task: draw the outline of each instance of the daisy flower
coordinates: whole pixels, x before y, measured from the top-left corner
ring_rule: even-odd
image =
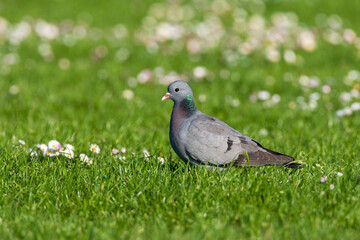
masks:
[[[121,151],[117,150],[119,149],[113,148],[111,152],[114,156],[115,155],[119,153]]]
[[[59,152],[61,149],[61,145],[58,141],[54,140],[51,140],[48,144],[48,150],[51,150],[53,152]]]
[[[148,151],[147,150],[143,150],[143,154],[146,159],[149,159],[150,157],[150,155]]]
[[[51,140],[48,144],[47,151],[47,155],[51,157],[55,156],[59,156],[60,155],[60,151],[62,147],[60,143],[56,140]]]
[[[75,150],[74,146],[73,146],[70,144],[65,144],[64,147],[65,149],[69,149],[73,151]]]
[[[327,176],[323,176],[325,177],[321,177],[320,180],[323,184],[324,183],[327,181]]]
[[[122,154],[125,154],[126,152],[126,148],[124,147],[122,147],[120,151],[121,151]]]
[[[47,148],[46,155],[50,157],[59,156],[60,154],[60,153],[49,148]]]
[[[338,171],[335,175],[339,177],[343,176],[343,173],[339,172]]]
[[[72,149],[70,148],[66,148],[65,150],[61,151],[60,152],[60,153],[69,159],[73,159],[74,157],[74,153]]]
[[[47,148],[48,148],[46,144],[39,144],[35,146],[37,147],[37,148],[41,150],[44,156],[47,154]]]
[[[90,151],[96,153],[96,154],[100,153],[100,149],[98,145],[96,144],[91,144],[90,147]]]
[[[121,160],[126,160],[126,157],[125,156],[117,155],[116,154],[115,158]]]
[[[164,158],[160,157],[158,157],[158,161],[162,164],[164,164],[165,160]]]
[[[38,156],[38,152],[37,154],[36,150],[30,148],[29,151],[30,157],[35,158],[39,157]]]
[[[62,147],[60,143],[61,142],[59,142],[56,140],[52,140],[48,143],[48,147],[57,150],[55,151],[60,151],[61,147]]]
[[[86,162],[84,163],[92,164],[93,163],[92,159],[87,156],[87,155],[82,153],[82,154],[79,155],[81,161]]]

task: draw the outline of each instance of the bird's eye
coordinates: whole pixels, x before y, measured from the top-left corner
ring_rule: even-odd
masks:
[[[177,88],[176,87],[175,92],[178,92],[179,90],[179,88]]]

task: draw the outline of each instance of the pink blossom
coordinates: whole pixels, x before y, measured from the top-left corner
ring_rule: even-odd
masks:
[[[327,176],[322,177],[320,178],[320,182],[325,183],[327,180]]]

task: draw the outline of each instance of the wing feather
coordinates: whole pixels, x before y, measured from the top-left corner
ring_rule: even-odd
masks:
[[[239,153],[256,151],[257,145],[248,137],[233,129],[225,123],[221,121],[204,114],[193,119],[188,126],[187,130],[186,139],[188,140],[185,145],[186,152],[191,154],[189,157],[204,164],[208,163],[218,165],[229,164],[234,161]]]

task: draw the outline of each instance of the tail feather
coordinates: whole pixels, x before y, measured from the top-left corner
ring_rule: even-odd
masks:
[[[269,165],[284,166],[290,168],[294,168],[298,169],[301,168],[299,163],[291,163],[295,159],[290,156],[276,152],[272,150],[265,148],[260,144],[254,140],[253,141],[258,145],[259,149],[258,151],[254,152],[247,153],[247,157],[245,154],[240,154],[237,158],[234,163],[235,166],[256,166]]]

